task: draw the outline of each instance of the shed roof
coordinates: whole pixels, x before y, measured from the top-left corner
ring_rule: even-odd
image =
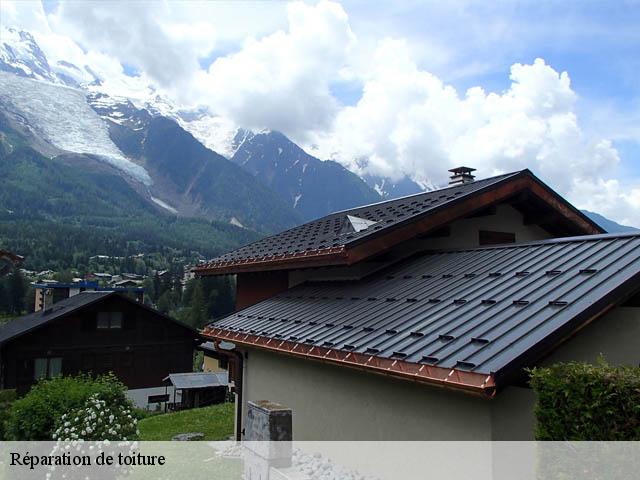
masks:
[[[585,323],[596,317],[640,288],[640,234],[584,236],[519,244],[427,253],[413,257],[359,281],[316,282],[301,285],[209,325],[204,332],[206,336],[283,352],[409,376],[418,380],[433,381],[471,389],[491,389],[545,353]]]
[[[224,386],[228,385],[228,372],[222,372],[216,373],[208,372],[192,372],[188,373],[169,374],[163,381],[168,381],[177,389],[197,389]]]
[[[274,269],[276,265],[296,266],[313,262],[324,264],[350,264],[353,259],[348,258],[348,252],[356,247],[425,219],[431,219],[420,233],[435,229],[451,221],[453,217],[471,213],[486,206],[478,202],[471,202],[461,208],[460,203],[503,186],[511,185],[509,189],[505,189],[502,195],[491,195],[485,200],[488,204],[513,195],[527,188],[536,187],[536,191],[546,197],[552,208],[562,213],[565,222],[572,224],[572,234],[603,233],[601,228],[533,175],[529,170],[515,172],[440,189],[333,213],[326,216],[247,245],[193,268],[195,273],[201,275],[232,273],[265,269]],[[436,218],[435,214],[454,207],[460,207],[452,215]],[[390,244],[388,239],[384,243],[387,248]],[[399,235],[393,242],[402,240]],[[555,217],[553,223],[561,223]]]

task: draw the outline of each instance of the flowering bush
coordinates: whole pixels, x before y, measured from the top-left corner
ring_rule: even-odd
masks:
[[[67,441],[78,440],[129,440],[136,439],[140,433],[137,427],[137,420],[134,416],[130,402],[114,402],[103,399],[100,394],[92,394],[82,407],[63,414],[56,423],[56,427],[52,435],[53,440],[63,440]]]
[[[41,380],[23,397],[13,402],[9,410],[5,424],[6,440],[51,440],[52,435],[62,415],[83,408],[91,396],[98,394],[98,398],[105,401],[109,405],[130,405],[126,397],[126,387],[112,374],[106,374],[95,379],[87,375],[71,376],[60,376],[53,379]]]

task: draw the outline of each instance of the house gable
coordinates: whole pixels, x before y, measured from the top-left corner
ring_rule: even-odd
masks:
[[[482,212],[501,203],[508,202],[523,214],[526,225],[536,224],[554,236],[565,236],[602,233],[602,229],[567,202],[527,170],[468,183],[336,213],[248,245],[195,268],[196,275],[210,275],[342,265],[351,265],[384,252],[409,240],[435,232],[453,222]],[[344,225],[350,215],[368,222],[360,228],[344,231]]]
[[[163,377],[170,373],[192,370],[192,355],[198,336],[196,331],[118,294],[110,293],[82,293],[77,296],[55,304],[50,312],[33,314],[13,321],[24,325],[13,325],[13,335],[3,337],[2,352],[3,381],[5,388],[16,388],[20,391],[26,391],[35,381],[35,362],[39,359],[61,358],[61,373],[72,375],[82,372],[96,374],[112,371],[130,388],[143,388],[160,385]],[[72,309],[70,304],[83,305]]]

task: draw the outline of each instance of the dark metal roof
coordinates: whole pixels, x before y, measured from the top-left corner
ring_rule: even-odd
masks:
[[[9,321],[0,328],[0,343],[1,343],[28,332],[32,330],[81,308],[85,307],[114,293],[112,292],[95,292],[84,292],[79,294],[55,303],[51,308],[32,313]]]
[[[324,249],[341,248],[395,224],[414,218],[461,197],[477,191],[520,173],[516,172],[472,182],[382,202],[334,213],[250,244],[212,260],[211,263],[258,258],[273,255],[278,255]],[[346,224],[348,215],[375,222],[377,223],[359,232],[351,231]]]
[[[179,325],[184,328],[193,332],[197,337],[197,331],[191,327],[172,318],[154,309],[149,307],[115,291],[85,291],[73,296],[59,301],[53,304],[51,308],[32,313],[9,321],[0,327],[0,344],[29,332],[52,321],[70,314],[112,296],[116,296],[138,307]]]
[[[539,358],[544,349],[553,346],[581,325],[637,289],[640,284],[640,234],[583,236],[521,244],[429,253],[411,258],[360,281],[309,283],[296,287],[212,324],[203,333],[233,341],[243,339],[240,334],[273,340],[270,345],[283,341],[338,351],[346,351],[384,359],[394,359],[401,363],[427,365],[460,371],[499,376],[514,368],[521,368],[525,361]]]
[[[168,381],[177,389],[197,389],[224,386],[228,385],[228,372],[211,373],[211,372],[192,372],[187,373],[169,374],[163,381]]]
[[[528,169],[517,172],[510,173],[467,183],[453,185],[442,189],[426,192],[334,213],[242,247],[194,268],[194,272],[204,274],[234,266],[258,263],[274,263],[299,259],[306,260],[330,256],[340,256],[347,250],[393,230],[425,218],[482,192],[486,192],[518,179],[527,178],[537,183],[555,197],[554,202],[571,211],[573,215],[591,228],[583,233],[595,233],[604,231],[583,214],[572,206],[541,182]]]

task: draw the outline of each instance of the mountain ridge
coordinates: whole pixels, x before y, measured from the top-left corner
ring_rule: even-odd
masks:
[[[239,130],[234,140],[237,147],[231,160],[242,167],[270,188],[275,191],[306,220],[317,218],[334,211],[342,210],[364,204],[380,201],[381,197],[359,177],[336,162],[330,161],[322,161],[310,155],[280,132],[272,131],[257,133]]]

